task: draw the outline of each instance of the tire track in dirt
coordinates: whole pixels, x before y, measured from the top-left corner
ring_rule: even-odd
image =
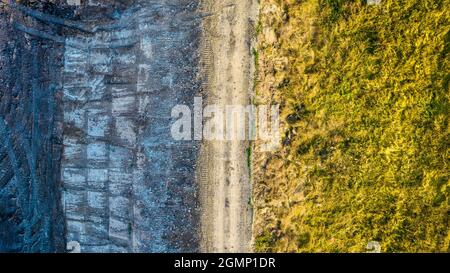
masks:
[[[63,95],[64,106],[64,149],[62,165],[63,199],[67,229],[66,241],[80,244],[80,252],[194,252],[198,250],[197,189],[194,173],[197,144],[192,141],[180,143],[172,140],[170,128],[172,108],[176,105],[192,100],[199,88],[196,76],[198,41],[200,37],[198,26],[197,0],[138,0],[124,11],[119,19],[99,28],[99,19],[89,17],[80,22],[92,29],[101,29],[93,34],[79,33],[67,39],[66,44],[99,45],[85,50],[66,46]],[[86,6],[85,10],[97,9],[96,15],[102,11],[101,6]],[[104,1],[104,8],[110,7],[110,3]]]
[[[252,211],[249,201],[251,197],[251,185],[248,168],[246,150],[249,145],[248,141],[230,140],[226,141],[203,141],[199,159],[199,179],[202,208],[201,250],[207,252],[251,252],[251,233]],[[256,14],[256,1],[234,1],[205,1],[202,6],[208,12],[214,15],[204,22],[204,34],[202,48],[202,58],[207,79],[207,104],[213,104],[222,106],[231,105],[241,105],[245,106],[249,104],[252,85],[252,62],[250,46],[251,40],[252,21]]]

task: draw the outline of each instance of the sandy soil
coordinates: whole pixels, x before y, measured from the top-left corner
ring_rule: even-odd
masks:
[[[248,141],[204,141],[200,150],[198,176],[202,209],[201,216],[201,250],[205,252],[251,252],[251,237],[252,210],[250,201],[251,195],[251,184],[248,167],[246,150],[249,145]],[[204,34],[202,44],[202,58],[204,73],[208,77],[205,89],[207,96],[206,103],[221,105],[249,105],[252,87],[253,63],[251,52],[252,31],[257,9],[256,1],[252,0],[211,1],[207,0],[204,4],[204,11],[213,14],[204,23]]]

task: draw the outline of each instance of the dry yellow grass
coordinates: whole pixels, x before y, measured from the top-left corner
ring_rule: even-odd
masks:
[[[449,213],[450,176],[449,167],[449,96],[450,0],[384,0],[380,6],[367,6],[362,1],[340,0],[261,0],[261,11],[258,29],[259,47],[255,52],[258,68],[255,103],[279,103],[282,109],[283,129],[283,148],[273,154],[254,153],[254,171],[255,247],[257,251],[299,252],[365,252],[368,241],[379,241],[384,252],[450,252]]]

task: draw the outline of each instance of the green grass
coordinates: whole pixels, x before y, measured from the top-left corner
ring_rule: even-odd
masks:
[[[247,164],[249,175],[250,180],[251,182],[252,175],[252,171],[253,165],[252,161],[253,153],[252,155],[253,151],[252,143],[250,143],[250,145],[246,150],[247,160]]]
[[[256,251],[333,252],[365,252],[368,241],[379,241],[384,252],[450,252],[449,216],[450,174],[449,96],[450,0],[384,0],[380,6],[366,6],[363,1],[333,0],[266,0],[261,2],[262,8],[274,3],[280,11],[262,15],[262,28],[269,26],[274,28],[279,37],[277,44],[263,46],[264,36],[260,33],[258,97],[261,101],[281,103],[285,129],[282,150],[274,154],[264,168],[256,166],[263,175],[255,183],[255,191],[263,196],[265,205],[256,210],[257,220],[265,224],[256,234]],[[290,65],[282,70],[270,69],[272,61],[280,57],[287,57]],[[270,191],[262,191],[262,185],[270,187]]]

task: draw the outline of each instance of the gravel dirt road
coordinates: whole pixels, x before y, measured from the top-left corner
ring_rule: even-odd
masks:
[[[248,141],[217,141],[204,141],[200,152],[198,170],[202,211],[201,216],[201,250],[207,252],[251,252],[251,224],[252,220],[251,197],[251,184],[248,166],[247,149],[249,145]],[[253,65],[251,50],[252,33],[257,7],[256,1],[235,1],[205,1],[203,7],[211,16],[204,21],[202,47],[202,59],[204,66],[204,73],[207,77],[207,105],[213,104],[222,106],[231,105],[249,105],[252,88]]]

